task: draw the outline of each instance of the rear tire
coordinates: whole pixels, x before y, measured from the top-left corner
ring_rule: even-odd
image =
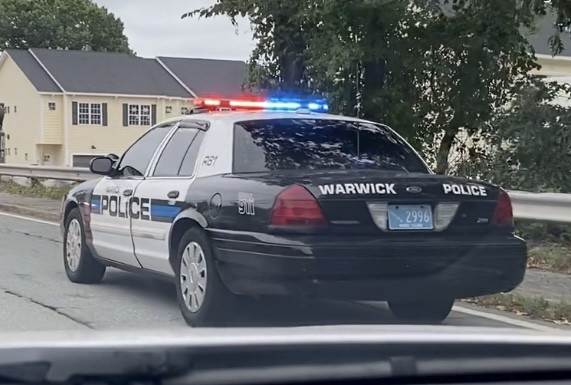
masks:
[[[71,282],[85,284],[92,284],[101,282],[105,274],[106,266],[94,259],[85,241],[85,233],[82,219],[78,208],[73,208],[65,219],[63,253],[64,266],[67,277]]]
[[[451,311],[454,303],[454,299],[444,298],[434,299],[408,301],[398,301],[392,300],[388,301],[389,308],[394,316],[399,320],[412,323],[440,323],[445,320]]]
[[[203,230],[197,227],[191,227],[182,237],[177,250],[177,257],[175,261],[175,268],[177,299],[183,317],[188,325],[196,327],[213,326],[221,322],[230,311],[232,303],[232,296],[220,278],[217,270],[209,240]]]

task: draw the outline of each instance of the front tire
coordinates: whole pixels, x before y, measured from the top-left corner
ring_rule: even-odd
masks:
[[[182,237],[178,247],[175,265],[177,299],[183,317],[188,325],[197,327],[206,326],[212,326],[223,320],[223,316],[229,311],[231,303],[231,294],[223,283],[218,274],[209,240],[203,230],[197,227],[191,227]]]
[[[75,283],[90,284],[99,283],[103,278],[107,267],[94,259],[85,241],[85,235],[82,218],[78,208],[73,208],[65,220],[63,253],[64,265],[66,274],[69,280]]]
[[[454,299],[444,298],[437,299],[433,299],[413,301],[398,301],[392,300],[388,301],[389,308],[394,316],[399,320],[411,323],[440,323],[446,319],[451,311],[454,303]]]

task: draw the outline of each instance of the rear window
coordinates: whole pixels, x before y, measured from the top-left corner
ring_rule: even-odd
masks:
[[[234,172],[238,173],[283,170],[358,169],[382,169],[403,171],[413,173],[428,173],[429,171],[410,145],[382,126],[378,125],[348,121],[313,119],[274,119],[238,122],[234,128]]]

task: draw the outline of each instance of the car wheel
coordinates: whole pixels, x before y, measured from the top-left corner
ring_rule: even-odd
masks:
[[[178,247],[175,267],[177,296],[178,303],[182,314],[187,324],[194,327],[212,326],[220,322],[225,314],[230,308],[232,296],[218,275],[209,240],[203,230],[197,227],[191,227],[183,236]]]
[[[388,301],[389,308],[394,316],[399,320],[414,323],[418,322],[435,323],[439,323],[446,319],[449,314],[450,313],[454,303],[454,299],[442,298],[444,299],[431,299],[419,301],[400,301],[392,300]]]
[[[64,265],[66,274],[69,280],[75,283],[81,283],[85,284],[98,283],[102,280],[106,270],[106,266],[95,260],[85,242],[85,236],[83,222],[78,208],[74,208],[70,212],[65,221],[63,253]]]

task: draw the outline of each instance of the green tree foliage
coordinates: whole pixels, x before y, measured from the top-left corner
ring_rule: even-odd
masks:
[[[126,52],[130,53],[128,38],[123,34],[124,27],[122,21],[109,12],[104,7],[100,7],[89,0],[0,0],[0,49],[13,48],[23,49],[30,48],[42,48]]]
[[[497,130],[495,135],[488,138],[488,143],[494,150],[483,153],[475,159],[467,162],[460,163],[458,172],[465,175],[482,178],[500,184],[509,189],[541,192],[545,191],[571,193],[571,109],[561,104],[568,104],[570,87],[536,81],[521,93],[511,107],[495,117],[492,123]]]
[[[451,172],[451,152],[456,146],[470,154],[470,161],[476,162],[487,157],[492,146],[478,146],[474,143],[501,140],[519,144],[509,148],[514,158],[524,156],[537,148],[524,146],[538,128],[526,116],[531,110],[527,104],[556,89],[549,85],[541,86],[547,91],[528,96],[534,80],[529,71],[539,68],[532,48],[522,33],[522,29],[533,30],[537,17],[552,13],[560,25],[566,24],[571,11],[571,3],[567,0],[413,0],[293,0],[289,3],[278,0],[219,0],[212,7],[192,11],[182,17],[227,15],[235,24],[237,15],[249,17],[258,44],[251,58],[255,84],[259,85],[316,90],[329,96],[335,109],[341,113],[355,115],[389,124],[400,132],[428,157],[439,173]],[[564,113],[567,109],[538,103],[533,109],[549,120]],[[560,52],[563,44],[555,27],[550,43],[554,53]],[[552,121],[544,133],[545,140],[553,130],[565,130],[567,122],[557,124]],[[525,159],[512,160],[524,167]],[[552,150],[539,156],[550,156]],[[505,108],[515,105],[515,110]],[[559,183],[555,178],[549,183]]]

